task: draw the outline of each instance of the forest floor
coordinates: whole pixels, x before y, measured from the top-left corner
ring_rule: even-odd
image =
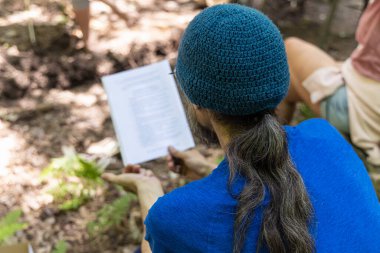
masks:
[[[23,211],[23,219],[29,225],[8,242],[31,241],[39,253],[50,253],[59,239],[69,243],[69,252],[133,252],[139,242],[130,235],[137,232],[132,229],[141,229],[141,225],[131,229],[129,220],[139,216],[138,205],[134,204],[125,220],[120,226],[94,239],[86,233],[86,224],[94,218],[94,213],[106,203],[110,203],[117,195],[115,188],[110,186],[76,211],[60,213],[52,202],[52,198],[46,191],[46,185],[39,178],[42,169],[47,166],[52,158],[62,156],[62,147],[71,146],[81,153],[91,153],[91,149],[98,147],[106,140],[116,140],[109,112],[106,95],[99,80],[101,76],[167,59],[174,65],[180,36],[187,24],[202,8],[198,2],[184,0],[172,1],[160,0],[130,1],[118,0],[112,1],[122,14],[118,14],[101,0],[92,1],[91,37],[88,51],[81,45],[79,29],[73,24],[73,14],[69,0],[57,1],[35,0],[26,12],[23,1],[0,0],[0,182],[0,218],[9,211],[18,208]],[[322,1],[308,0],[303,14],[291,10],[280,17],[275,5],[267,9],[267,14],[274,18],[286,36],[298,36],[315,43],[319,41],[319,32],[324,22],[329,5]],[[337,60],[345,60],[356,45],[353,35],[360,12],[360,1],[346,1],[338,12],[327,49]],[[163,158],[144,165],[153,170],[162,179],[166,192],[183,183],[181,179],[168,173]],[[215,160],[223,156],[220,149],[197,145],[199,149],[210,159]],[[28,27],[32,19],[36,38],[35,44],[31,44]],[[110,169],[118,170],[122,165],[119,157],[114,157]],[[296,121],[303,120],[305,116],[298,112]]]

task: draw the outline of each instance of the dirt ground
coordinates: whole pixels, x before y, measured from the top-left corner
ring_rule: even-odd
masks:
[[[121,226],[95,239],[89,238],[86,231],[86,223],[94,218],[94,213],[103,205],[112,201],[118,195],[112,186],[75,212],[61,213],[52,203],[52,197],[46,193],[46,184],[40,182],[39,175],[51,158],[61,156],[63,146],[73,146],[78,152],[88,153],[89,149],[106,138],[115,139],[106,96],[100,81],[101,76],[159,61],[166,58],[174,65],[179,39],[186,25],[202,7],[199,2],[183,0],[174,1],[158,0],[116,0],[112,2],[122,14],[117,15],[113,9],[102,1],[96,0],[91,2],[92,14],[89,50],[84,49],[80,39],[80,32],[73,22],[73,14],[70,2],[66,0],[59,1],[35,0],[27,12],[22,1],[0,0],[0,207],[0,217],[10,210],[20,208],[23,212],[23,218],[28,224],[28,228],[18,233],[9,243],[29,240],[39,253],[51,252],[57,240],[64,240],[69,243],[69,252],[133,252],[138,242],[135,235],[141,228],[137,203],[133,205],[130,213]],[[279,16],[276,7],[279,1],[272,0],[266,14],[275,19],[285,36],[299,36],[315,43],[320,40],[320,31],[325,21],[329,6],[325,1],[308,0],[302,13],[295,5]],[[362,2],[350,0],[341,5],[332,28],[333,32],[326,47],[329,52],[338,60],[346,59],[356,45],[353,35],[360,12]],[[182,179],[167,173],[163,159],[144,164],[148,168],[154,170],[163,181],[164,186],[167,192],[183,183]],[[212,161],[221,156],[222,152],[216,148],[197,146]],[[122,166],[119,156],[114,158],[109,169],[115,171]],[[31,43],[28,28],[32,22],[37,42]],[[302,121],[303,117],[299,112],[296,121]],[[131,220],[138,225],[131,227]]]

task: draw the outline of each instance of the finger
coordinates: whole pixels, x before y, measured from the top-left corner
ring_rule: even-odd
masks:
[[[173,167],[169,169],[171,172],[178,173],[178,169],[175,167]]]
[[[124,172],[127,173],[139,173],[139,171],[141,167],[140,165],[133,164],[129,164],[125,167]]]
[[[141,169],[140,172],[141,175],[143,176],[147,176],[147,171],[149,171],[145,169]]]
[[[111,173],[104,173],[103,175],[102,173],[102,178],[107,181],[118,184],[120,184],[120,180],[121,181],[119,176]]]
[[[167,165],[169,169],[174,169],[175,163],[175,162],[172,156],[170,155],[168,155],[167,158]]]
[[[141,167],[141,165],[137,164],[136,163],[133,167],[136,169],[140,169]]]
[[[186,158],[186,154],[183,152],[181,152],[174,148],[173,146],[169,146],[168,148],[169,154],[177,158],[184,159]]]
[[[128,164],[124,169],[123,171],[126,173],[128,173],[132,172],[133,168],[133,165],[132,164]]]
[[[112,183],[118,184],[122,186],[130,186],[136,184],[136,183],[138,180],[138,176],[134,173],[125,173],[117,175],[116,175],[112,173],[104,173],[102,176],[104,179]]]
[[[135,165],[133,169],[133,173],[140,173],[141,169],[141,166],[139,165]]]
[[[176,166],[175,167],[174,172],[179,173],[177,174],[182,174],[182,170],[181,167],[183,166],[178,165]]]
[[[145,169],[144,172],[144,176],[150,177],[151,176],[155,174],[150,170],[146,169]]]

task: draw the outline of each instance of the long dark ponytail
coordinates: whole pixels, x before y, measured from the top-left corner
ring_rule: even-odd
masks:
[[[237,174],[243,175],[246,182],[242,192],[237,196],[238,202],[234,225],[234,234],[233,253],[240,253],[243,249],[248,228],[255,214],[255,209],[261,205],[267,193],[270,201],[264,210],[258,243],[257,252],[265,245],[270,252],[281,253],[285,252],[300,253],[310,253],[314,251],[314,242],[308,230],[313,214],[313,209],[302,179],[292,162],[289,155],[286,134],[272,112],[264,112],[259,114],[247,116],[233,116],[214,114],[215,118],[228,127],[233,134],[232,139],[227,148],[226,153],[230,169],[230,187]]]

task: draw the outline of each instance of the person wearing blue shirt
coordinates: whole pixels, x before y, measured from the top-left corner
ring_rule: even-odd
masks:
[[[180,44],[175,73],[176,78],[186,101],[188,114],[195,132],[200,134],[205,140],[217,141],[225,153],[225,159],[207,176],[214,166],[195,150],[180,152],[173,147],[169,147],[168,166],[170,170],[192,178],[193,182],[164,195],[160,181],[152,173],[138,165],[128,165],[125,173],[118,175],[107,173],[102,176],[107,180],[122,185],[126,189],[138,194],[144,225],[145,239],[140,246],[143,253],[176,252],[180,253],[201,252],[280,252],[304,253],[319,252],[380,252],[380,206],[371,182],[361,161],[339,132],[322,119],[314,119],[303,122],[297,126],[281,126],[275,115],[275,109],[286,95],[289,87],[289,70],[283,40],[276,26],[263,14],[253,9],[234,4],[225,4],[207,8],[196,16],[186,29]]]

